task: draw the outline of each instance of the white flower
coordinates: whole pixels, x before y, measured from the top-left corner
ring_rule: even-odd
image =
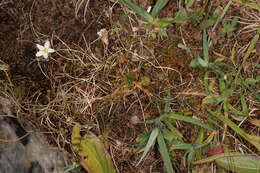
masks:
[[[106,44],[107,46],[109,44],[108,37],[108,31],[104,28],[105,29],[101,29],[98,33],[97,31],[97,35],[99,36],[100,39],[101,37],[102,42]]]
[[[147,11],[149,14],[152,8],[150,5],[147,9]]]
[[[55,52],[55,50],[51,48],[50,47],[50,42],[51,41],[47,40],[44,45],[44,46],[37,44],[36,45],[39,50],[36,54],[37,57],[43,56],[46,60],[48,58],[48,54],[51,53]]]

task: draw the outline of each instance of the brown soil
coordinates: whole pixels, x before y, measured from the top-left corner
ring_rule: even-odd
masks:
[[[159,151],[155,148],[138,168],[134,167],[140,156],[136,150],[137,143],[136,138],[141,133],[153,127],[149,125],[131,123],[131,118],[136,115],[140,120],[156,118],[160,115],[156,105],[163,109],[168,89],[171,89],[171,94],[175,101],[170,105],[173,111],[183,113],[189,112],[202,119],[207,119],[201,103],[205,93],[202,81],[203,77],[203,71],[189,67],[189,63],[194,57],[176,46],[185,40],[188,47],[202,56],[202,31],[198,25],[192,27],[187,22],[180,26],[175,24],[168,27],[167,32],[168,36],[161,39],[153,39],[148,35],[142,23],[137,22],[135,18],[131,21],[123,16],[124,12],[119,4],[113,6],[113,11],[109,14],[109,8],[114,4],[109,1],[90,1],[85,12],[86,1],[71,1],[61,0],[53,1],[49,0],[37,1],[32,0],[13,2],[3,0],[0,4],[0,57],[3,62],[9,65],[9,71],[0,71],[0,77],[5,81],[1,83],[2,95],[8,96],[16,104],[17,115],[21,122],[38,128],[38,130],[52,133],[47,135],[49,143],[57,147],[62,151],[68,151],[74,157],[71,146],[71,130],[75,123],[79,123],[85,127],[85,131],[90,130],[98,135],[102,135],[109,144],[111,153],[120,172],[134,173],[139,172],[165,172]],[[214,51],[230,57],[234,42],[238,42],[237,51],[247,44],[257,32],[238,35],[229,39],[217,33],[222,29],[220,24],[214,33],[209,33],[214,41]],[[52,54],[48,60],[37,59],[35,55],[37,51],[36,44],[42,44],[49,39],[57,52]],[[185,142],[194,142],[198,133],[199,129],[193,125],[181,122],[178,129],[183,133]],[[159,15],[165,17],[173,17],[178,8],[176,2],[171,1]],[[184,153],[177,150],[174,163],[175,169],[181,172],[187,171],[182,159]],[[250,57],[246,76],[259,75],[259,70],[251,66],[251,62],[259,63],[259,55]],[[97,34],[103,27],[109,31],[109,47],[102,43]],[[237,5],[232,5],[226,16],[245,16],[245,11],[240,12]],[[155,2],[148,0],[135,3],[145,7]],[[149,85],[142,85],[141,80],[146,75],[150,80]],[[209,14],[219,5],[225,6],[225,2],[218,4],[212,5],[208,12]],[[245,49],[237,54],[237,62],[241,62]],[[255,135],[259,132],[252,127],[243,127]],[[132,30],[132,25],[139,28],[137,37]],[[252,102],[248,99],[252,108],[256,107],[256,103]],[[212,59],[218,58],[210,49]],[[239,24],[237,31],[243,28],[243,24]],[[139,54],[142,58],[134,57],[133,53]],[[230,148],[234,151],[234,145],[230,144]],[[199,7],[204,4],[195,4]],[[123,144],[118,146],[117,141]],[[249,99],[254,98],[250,94]]]

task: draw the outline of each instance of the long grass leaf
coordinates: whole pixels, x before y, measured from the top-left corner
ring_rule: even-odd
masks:
[[[248,116],[248,108],[246,103],[244,94],[241,92],[240,94],[242,109],[242,113],[243,111],[244,116]]]
[[[151,16],[155,18],[162,9],[168,2],[170,0],[157,0],[157,1],[151,13]]]
[[[245,82],[242,78],[241,76],[241,78],[242,84],[254,95],[260,102],[260,94],[258,93]]]
[[[204,77],[204,83],[205,91],[207,95],[210,95],[209,82],[209,77],[210,71],[206,71]]]
[[[169,119],[170,118],[186,122],[191,123],[197,125],[206,129],[208,129],[212,131],[215,131],[213,128],[206,124],[201,123],[199,120],[193,118],[178,114],[174,113],[169,113],[166,115]]]
[[[170,158],[167,147],[164,140],[162,133],[159,130],[159,133],[157,137],[157,141],[159,146],[159,150],[161,154],[164,164],[166,168],[167,173],[174,173],[174,172]]]
[[[164,121],[164,122],[169,129],[175,136],[175,138],[182,141],[183,136],[181,132],[171,124],[172,123],[168,121]]]
[[[170,109],[171,97],[170,89],[169,88],[166,101],[164,109],[164,113],[166,113],[170,112]]]
[[[203,31],[203,51],[204,61],[206,61],[206,66],[208,66],[209,62],[209,57],[208,50],[209,52],[208,45],[207,34],[205,28]]]
[[[212,33],[214,31],[217,25],[224,16],[232,2],[232,0],[230,0],[224,9],[222,13],[218,18],[217,21],[212,29]]]
[[[147,11],[139,7],[134,4],[129,0],[120,0],[121,4],[122,3],[130,9],[139,15],[145,20],[150,23],[152,23],[154,19]]]
[[[144,151],[139,161],[136,165],[137,166],[139,165],[146,155],[152,146],[154,144],[159,132],[159,129],[158,128],[154,128],[145,147]]]
[[[256,43],[257,43],[257,42],[259,38],[259,31],[258,34],[255,35],[251,41],[246,53],[245,54],[243,58],[242,64],[239,69],[237,73],[236,80],[237,80],[239,76],[242,69],[243,67],[245,70],[246,61],[250,54],[252,53]]]
[[[236,156],[249,156],[251,155],[235,152],[231,152],[229,153],[225,153],[214,155],[210,157],[208,157],[204,159],[193,162],[194,165],[208,163],[215,161],[217,159],[225,157]]]
[[[260,11],[260,4],[258,3],[253,2],[249,2],[245,0],[232,0],[235,2],[242,4],[251,8],[256,9],[259,11]]]
[[[199,134],[198,135],[196,141],[198,144],[202,144],[204,138],[204,134],[205,130],[204,128],[200,128]],[[200,160],[201,158],[202,160],[202,157],[201,150],[199,149],[195,151],[196,158]]]
[[[226,124],[238,134],[244,138],[246,140],[253,145],[260,151],[260,143],[259,143],[256,141],[251,139],[247,133],[240,128],[233,122],[224,116],[220,113],[218,113],[214,112],[207,108],[207,110],[210,114],[214,116],[220,120],[224,123]]]
[[[242,173],[259,173],[260,171],[260,158],[257,156],[227,156],[229,157],[224,157],[216,159],[216,164],[224,168],[233,172]]]

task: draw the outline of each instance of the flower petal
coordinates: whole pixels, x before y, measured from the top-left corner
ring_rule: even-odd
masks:
[[[37,57],[41,56],[45,53],[42,51],[38,51],[36,54]]]
[[[51,41],[47,40],[44,45],[44,47],[48,49],[49,47],[50,49],[50,42]]]
[[[50,48],[48,49],[48,53],[52,53],[56,51],[55,50]]]
[[[46,60],[48,57],[48,53],[43,53],[43,56]]]
[[[42,45],[36,44],[37,48],[42,51],[43,49],[44,51],[44,47]]]

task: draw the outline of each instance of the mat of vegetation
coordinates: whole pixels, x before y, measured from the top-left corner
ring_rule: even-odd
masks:
[[[33,0],[22,1],[0,0],[0,89],[1,95],[12,102],[16,118],[29,134],[34,130],[42,132],[50,145],[65,153],[70,160],[70,166],[64,168],[64,172],[112,173],[117,172],[133,173],[156,172],[226,172],[253,173],[260,172],[260,139],[259,135],[260,117],[260,5],[258,0],[106,0],[99,1],[81,0],[45,0],[41,1]]]

